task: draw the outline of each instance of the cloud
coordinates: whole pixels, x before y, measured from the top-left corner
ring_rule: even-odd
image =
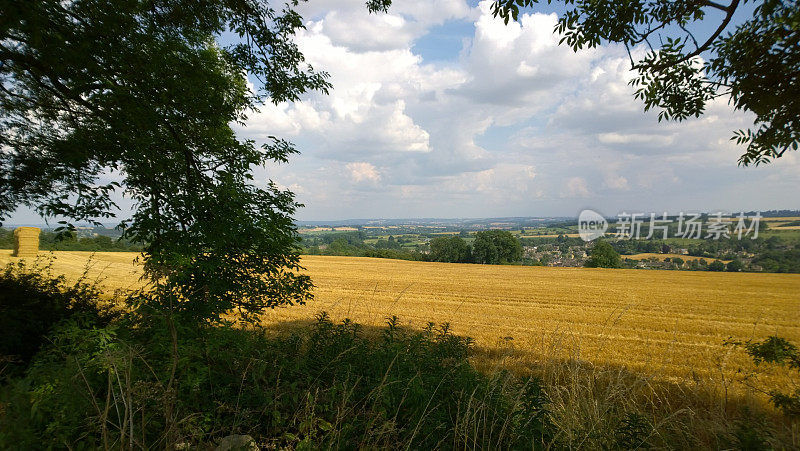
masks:
[[[346,168],[350,173],[350,177],[354,182],[371,181],[375,182],[379,181],[381,177],[379,172],[374,165],[366,162],[355,162],[346,164]]]
[[[634,133],[624,134],[614,132],[608,132],[606,133],[599,133],[597,136],[599,142],[603,144],[630,144],[666,146],[672,144],[674,141],[674,135]]]
[[[472,7],[464,0],[409,0],[395,3],[388,14],[368,14],[363,0],[316,0],[298,5],[307,26],[296,35],[296,42],[313,68],[329,72],[333,88],[329,96],[311,92],[298,102],[264,105],[259,112],[251,112],[246,128],[236,127],[239,136],[261,142],[274,135],[292,140],[301,152],[287,165],[271,165],[256,170],[256,179],[263,183],[271,179],[295,192],[307,207],[298,214],[301,219],[333,219],[351,217],[430,217],[567,215],[588,207],[610,214],[623,210],[729,210],[797,207],[794,197],[800,178],[800,154],[790,153],[769,166],[741,169],[735,162],[744,149],[730,142],[731,131],[752,126],[752,115],[734,111],[724,98],[709,103],[705,116],[680,123],[658,122],[656,111],[646,113],[627,82],[633,77],[625,48],[607,45],[577,52],[560,45],[552,30],[558,18],[552,14],[525,14],[507,26],[491,15],[489,0]],[[463,44],[451,57],[428,62],[414,45],[424,38],[428,47],[440,39]],[[458,40],[441,29],[457,23]]]
[[[589,70],[591,62],[598,52],[590,50],[576,54],[567,47],[558,45],[559,37],[552,32],[558,20],[556,14],[522,14],[519,23],[512,22],[507,25],[490,14],[490,1],[480,2],[481,15],[475,25],[475,34],[469,47],[465,49],[464,66],[471,79],[458,89],[458,93],[480,103],[502,106],[506,110],[505,114],[498,112],[498,121],[504,123],[513,123],[520,120],[520,112],[527,115],[553,107],[564,94],[572,89],[569,81]]]
[[[304,155],[286,167],[272,168],[270,176],[304,187],[301,200],[308,205],[304,218],[395,216],[468,216],[572,214],[589,199],[611,212],[627,208],[709,208],[709,204],[743,203],[746,209],[759,208],[760,192],[775,192],[783,207],[790,199],[778,188],[800,180],[800,159],[786,158],[776,166],[745,172],[735,164],[741,149],[729,141],[731,130],[749,127],[753,117],[731,109],[722,98],[709,104],[705,116],[680,123],[659,123],[655,112],[646,113],[627,82],[633,77],[625,48],[608,45],[576,53],[559,43],[552,31],[558,18],[552,14],[526,14],[507,26],[491,16],[488,0],[473,8],[459,0],[397,2],[388,15],[368,15],[361,1],[322,0],[304,7],[310,20],[296,39],[310,64],[330,73],[334,88],[329,96],[309,95],[302,102],[266,107],[252,117],[241,134],[258,140],[271,133],[294,138]],[[423,36],[432,43],[437,26],[449,21],[472,21],[472,34],[465,35],[459,56],[446,62],[430,62],[414,52],[414,43]],[[744,189],[734,185],[744,176],[751,188],[732,200],[727,193]],[[326,204],[338,198],[336,207]]]
[[[627,178],[617,174],[606,174],[604,180],[606,187],[617,190],[629,190],[629,184]]]
[[[562,192],[562,197],[578,197],[582,198],[589,197],[590,195],[586,180],[580,177],[571,177],[565,181],[564,188]]]

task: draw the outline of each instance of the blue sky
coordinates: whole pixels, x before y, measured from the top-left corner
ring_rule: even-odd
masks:
[[[729,140],[734,130],[752,125],[752,116],[732,110],[725,100],[710,104],[705,117],[680,123],[658,123],[655,113],[646,113],[632,95],[628,58],[623,48],[611,45],[574,53],[552,34],[559,10],[545,6],[506,26],[491,17],[488,4],[455,0],[397,0],[388,14],[368,15],[363,0],[314,0],[300,7],[308,26],[296,39],[313,68],[330,72],[333,89],[328,97],[312,93],[296,103],[266,106],[250,116],[247,128],[236,128],[239,136],[260,141],[273,134],[293,141],[301,152],[287,164],[257,169],[257,183],[275,182],[294,191],[306,207],[298,212],[299,220],[365,218],[541,216],[574,216],[585,207],[613,216],[622,211],[742,211],[800,207],[795,195],[800,176],[800,160],[794,152],[770,165],[757,168],[738,168],[736,159],[744,151]],[[719,22],[713,18],[694,28],[701,37]],[[34,222],[30,212],[20,211],[10,222]]]

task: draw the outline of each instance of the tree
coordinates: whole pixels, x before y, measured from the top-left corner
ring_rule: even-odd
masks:
[[[396,249],[398,250],[402,248],[402,246],[399,241],[395,239],[392,235],[387,239],[378,239],[374,246],[377,249]]]
[[[590,256],[585,263],[585,267],[596,268],[617,268],[621,267],[621,260],[620,256],[608,242],[600,240],[594,243]]]
[[[714,260],[714,261],[707,265],[707,270],[710,271],[717,271],[717,272],[726,270],[725,269],[725,265],[722,261],[718,260]]]
[[[476,237],[473,243],[473,258],[476,263],[487,264],[505,264],[518,262],[522,257],[522,246],[518,239],[509,231],[497,230],[476,232]]]
[[[469,245],[461,238],[456,235],[451,237],[439,237],[433,238],[430,242],[431,256],[433,260],[439,262],[466,263],[471,261],[471,250]]]
[[[744,266],[740,259],[734,259],[726,265],[726,271],[731,272],[740,272],[744,270]]]
[[[298,206],[291,192],[279,189],[275,184],[255,185],[250,169],[268,162],[285,162],[296,150],[290,143],[273,137],[260,148],[251,140],[238,140],[229,124],[244,123],[247,113],[265,101],[292,101],[308,90],[328,91],[326,75],[309,68],[291,38],[303,22],[290,3],[278,12],[260,0],[132,0],[110,4],[106,1],[5,0],[0,25],[0,145],[4,149],[0,161],[0,221],[21,205],[35,207],[42,215],[76,221],[98,222],[115,214],[114,192],[122,191],[136,203],[133,217],[124,223],[124,237],[145,244],[144,268],[161,293],[158,299],[174,311],[196,319],[213,320],[234,307],[247,318],[275,305],[301,303],[310,298],[310,278],[299,273],[298,238],[291,216]],[[228,30],[236,34],[242,41],[223,48],[214,39]],[[245,72],[258,81],[255,92],[248,90]]]
[[[766,0],[758,2],[752,17],[727,32],[734,15],[748,1],[730,0],[726,3],[707,0],[642,0],[621,2],[548,0],[548,3],[563,3],[567,11],[559,19],[554,31],[562,35],[561,41],[576,51],[609,42],[623,44],[629,52],[631,68],[639,74],[629,83],[636,88],[635,97],[643,101],[645,110],[660,109],[659,120],[681,120],[702,115],[708,102],[719,97],[727,98],[735,109],[752,112],[755,117],[753,129],[735,131],[732,140],[748,147],[738,161],[743,165],[766,163],[782,156],[789,149],[797,150],[800,143],[800,123],[796,120],[800,113],[800,3],[794,1]],[[495,0],[492,6],[493,14],[507,22],[519,19],[520,10],[538,4],[539,0]],[[707,19],[711,11],[722,12],[722,17],[708,36],[697,36],[691,31],[693,23]],[[371,0],[367,3],[372,11],[386,10],[392,0]],[[644,57],[635,59],[633,50],[638,47],[645,49]]]

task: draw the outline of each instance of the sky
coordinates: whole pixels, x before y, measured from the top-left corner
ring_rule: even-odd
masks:
[[[269,104],[250,114],[246,127],[235,127],[239,136],[262,142],[271,134],[294,142],[301,153],[285,164],[256,169],[257,184],[271,180],[293,191],[305,207],[297,212],[298,220],[332,220],[360,218],[575,216],[586,207],[611,217],[621,212],[741,211],[800,208],[796,195],[800,174],[800,158],[795,151],[767,166],[742,168],[736,162],[745,149],[729,141],[734,130],[752,126],[752,115],[734,111],[724,98],[710,104],[703,117],[679,123],[657,121],[657,112],[645,113],[627,83],[633,76],[625,48],[611,44],[577,52],[559,44],[553,30],[559,10],[530,11],[508,25],[490,15],[490,3],[459,0],[396,0],[388,14],[369,15],[362,0],[313,0],[299,7],[307,25],[295,39],[313,69],[329,72],[333,88],[328,96],[312,93],[295,103]],[[20,211],[10,222],[32,222],[30,212]],[[700,34],[719,22],[700,25]]]

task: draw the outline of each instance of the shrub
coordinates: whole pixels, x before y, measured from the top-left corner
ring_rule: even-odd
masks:
[[[485,448],[489,447],[531,449],[553,442],[552,427],[548,420],[547,399],[537,379],[515,377],[505,371],[489,377],[475,370],[466,359],[472,341],[450,334],[447,324],[412,333],[399,327],[397,318],[391,318],[376,338],[348,320],[335,325],[322,313],[314,324],[293,335],[271,338],[261,331],[216,327],[179,331],[179,356],[174,385],[170,388],[170,344],[165,327],[154,324],[113,324],[104,328],[86,327],[75,321],[63,322],[57,329],[50,346],[38,356],[25,378],[4,392],[1,402],[10,406],[0,422],[0,448],[32,444],[57,447],[100,446],[123,443],[132,447],[161,447],[183,443],[200,446],[212,443],[229,434],[249,434],[266,447],[309,449],[352,448],[384,449]],[[170,411],[163,406],[174,395],[175,407]]]
[[[24,367],[41,347],[47,335],[58,322],[77,315],[85,315],[99,321],[107,321],[111,318],[109,312],[100,308],[97,303],[99,291],[95,287],[80,280],[73,285],[68,285],[63,277],[51,278],[48,266],[42,267],[28,267],[22,262],[7,265],[0,275],[0,354],[4,361],[16,363],[15,367],[6,367],[12,371]]]

